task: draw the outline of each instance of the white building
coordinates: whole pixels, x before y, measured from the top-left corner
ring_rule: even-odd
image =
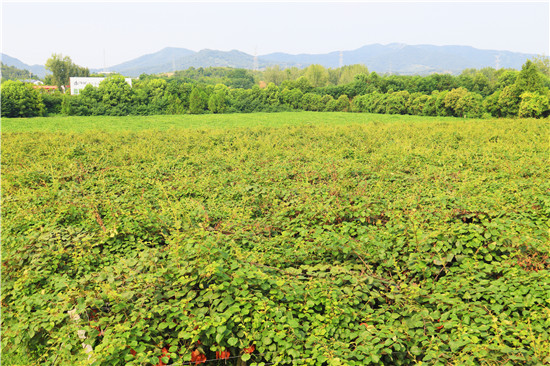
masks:
[[[101,81],[105,80],[105,77],[70,77],[70,85],[71,95],[78,95],[82,89],[84,89],[86,85],[91,85],[98,88]],[[132,87],[132,82],[131,78],[125,78],[125,81]]]

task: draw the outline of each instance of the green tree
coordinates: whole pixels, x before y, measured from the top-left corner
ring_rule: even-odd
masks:
[[[545,93],[542,75],[535,64],[528,59],[525,64],[522,66],[522,70],[520,71],[514,84],[516,88],[516,93],[520,95],[526,92],[543,94]]]
[[[483,109],[483,98],[480,94],[469,92],[458,100],[455,107],[455,111],[457,115],[461,117],[472,118],[477,118],[481,117]]]
[[[114,106],[122,104],[126,104],[130,102],[131,94],[131,87],[126,81],[124,77],[120,75],[114,75],[107,78],[101,82],[98,89],[99,95],[103,103],[110,106]]]
[[[422,115],[425,116],[437,116],[438,113],[437,108],[437,102],[439,98],[439,92],[432,92],[432,94],[428,96],[428,100],[427,98],[422,108]]]
[[[227,77],[228,81],[227,86],[234,88],[251,89],[255,82],[254,80],[254,76],[248,71],[244,69],[236,69],[231,71]]]
[[[269,105],[276,106],[280,104],[280,100],[279,89],[273,82],[270,82],[264,90],[265,94],[266,94],[267,102]]]
[[[344,112],[348,112],[350,109],[350,101],[347,95],[344,94],[339,96],[337,100],[335,100],[335,105],[333,109],[331,110],[335,111]]]
[[[311,83],[309,79],[304,76],[302,76],[298,78],[295,83],[295,87],[301,90],[303,94],[304,93],[307,93],[313,89],[313,85]]]
[[[354,65],[349,65],[341,67],[341,71],[340,76],[338,81],[338,85],[348,84],[354,81],[356,75],[362,74],[369,75],[369,70],[365,65],[361,64],[356,64]]]
[[[540,56],[535,56],[531,61],[537,68],[539,71],[547,77],[550,77],[550,57],[542,55],[538,55]]]
[[[515,84],[507,86],[501,91],[499,95],[497,105],[498,103],[499,114],[503,117],[514,117],[518,115],[519,109],[519,105],[521,101],[521,97],[519,93],[518,89]]]
[[[61,91],[65,85],[69,85],[70,77],[86,77],[90,75],[89,69],[74,64],[69,56],[62,57],[62,54],[54,54],[47,60],[45,65],[46,69],[52,72],[52,81]]]
[[[327,111],[329,112],[336,111],[336,100],[330,95],[324,95],[321,100],[321,101],[324,106],[323,111]]]
[[[458,117],[462,117],[462,112],[458,106],[459,100],[467,94],[468,94],[468,90],[462,87],[453,89],[447,93],[444,98],[444,103],[445,107],[448,112],[446,115],[456,116]]]
[[[20,81],[10,81],[12,80],[2,83],[0,88],[1,100],[1,117],[28,117],[41,116],[44,111],[44,105],[40,93],[29,84],[25,84]]]
[[[329,75],[327,69],[322,66],[323,65],[314,64],[307,67],[304,75],[310,82],[313,87],[323,87],[327,85]]]
[[[542,95],[538,93],[525,92],[521,96],[521,101],[519,107],[518,116],[522,118],[539,118],[548,115],[550,107],[549,99],[546,95]]]
[[[300,109],[302,108],[301,101],[303,96],[303,92],[299,89],[298,88],[294,89],[290,89],[286,88],[281,91],[280,95],[282,103],[289,106],[294,109]]]
[[[514,84],[518,76],[519,71],[513,70],[498,70],[502,72],[501,73],[498,77],[498,82],[497,80],[496,88],[502,90],[506,87]]]
[[[167,81],[163,79],[156,78],[154,79],[150,79],[144,83],[143,87],[148,95],[150,100],[153,100],[165,97],[167,88]]]
[[[214,91],[210,96],[208,102],[208,109],[213,113],[224,113],[226,109],[226,102],[228,91],[227,87],[221,84],[217,84]]]
[[[30,71],[26,70],[19,69],[13,66],[9,66],[4,64],[0,62],[1,70],[1,81],[13,80],[32,79],[39,79],[36,75],[31,73]]]
[[[423,115],[423,111],[425,106],[427,102],[430,98],[430,96],[420,93],[414,93],[410,95],[409,103],[408,114],[415,115]]]
[[[390,114],[406,114],[408,110],[409,95],[408,91],[399,91],[386,95],[386,109],[385,113]]]
[[[303,95],[301,103],[302,104],[302,108],[307,111],[322,111],[324,107],[324,106],[321,100],[322,98],[320,95],[312,93],[307,93]]]
[[[271,66],[267,67],[263,73],[263,77],[265,82],[269,84],[269,83],[273,83],[277,86],[281,85],[283,81],[287,80],[287,75],[284,70],[280,69],[279,65],[274,65],[276,66]]]
[[[435,102],[435,108],[436,114],[434,115],[441,116],[452,116],[453,114],[453,110],[447,107],[445,100],[446,96],[449,92],[448,90],[444,90],[438,92],[432,93],[432,97],[436,98],[435,99],[434,104]]]
[[[486,97],[483,101],[482,105],[484,110],[492,116],[495,117],[501,117],[500,108],[498,103],[501,91],[497,91],[490,95]]]
[[[192,114],[201,114],[204,112],[206,105],[206,95],[203,91],[196,87],[195,86],[191,92],[189,99],[189,112]]]

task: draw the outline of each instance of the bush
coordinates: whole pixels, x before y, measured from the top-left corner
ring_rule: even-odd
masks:
[[[484,99],[482,105],[484,110],[492,116],[496,117],[500,117],[501,115],[499,106],[498,102],[501,91],[497,91],[495,92]]]
[[[526,92],[521,95],[521,102],[519,107],[519,111],[518,115],[522,118],[539,118],[548,115],[550,106],[549,105],[549,100],[546,95],[542,95],[538,93],[532,93]]]
[[[311,93],[307,93],[303,95],[302,100],[302,108],[307,111],[322,111],[323,109],[322,97],[317,94]]]
[[[502,117],[514,117],[518,115],[519,109],[519,105],[521,101],[520,95],[517,89],[514,85],[510,85],[505,87],[499,95],[498,103],[499,113]]]
[[[21,81],[7,81],[1,84],[1,100],[2,104],[1,113],[1,117],[31,117],[44,115],[44,105],[42,101],[42,97],[38,91],[34,89],[31,85],[22,83]]]
[[[197,88],[194,88],[191,93],[190,96],[190,103],[189,110],[191,114],[201,114],[205,111],[206,105],[206,94],[202,91]]]
[[[390,114],[406,114],[408,109],[409,95],[408,91],[402,91],[393,93],[387,95],[386,100],[386,108],[385,113]]]
[[[477,93],[469,92],[459,99],[456,104],[455,110],[458,116],[470,118],[477,118],[481,117],[483,110],[482,106],[483,101],[483,97]]]
[[[50,115],[61,114],[62,100],[63,102],[63,96],[60,92],[57,91],[53,92],[44,92],[40,93],[41,95],[44,106],[44,115]]]

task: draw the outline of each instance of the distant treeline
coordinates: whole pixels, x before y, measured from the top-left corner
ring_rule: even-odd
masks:
[[[7,65],[1,62],[0,61],[1,75],[1,80],[2,82],[10,80],[33,79],[37,79],[39,77],[29,71],[16,68],[17,67]]]
[[[362,65],[355,65],[334,69],[327,69],[319,65],[312,65],[304,69],[271,67],[259,73],[248,70],[215,67],[207,68],[191,68],[162,76],[142,75],[129,86],[120,75],[109,76],[98,88],[88,86],[78,95],[39,92],[19,82],[8,81],[2,84],[2,117],[11,117],[64,114],[69,115],[133,115],[270,112],[302,110],[309,111],[334,111],[433,116],[480,117],[529,117],[540,118],[550,116],[550,69],[547,58],[537,58],[524,64],[521,71],[506,69],[469,69],[456,76],[448,74],[435,74],[426,76],[379,75]],[[18,100],[28,98],[31,102]]]

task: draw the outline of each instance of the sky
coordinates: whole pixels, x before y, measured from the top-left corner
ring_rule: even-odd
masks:
[[[387,2],[373,1],[335,2],[304,1],[300,2],[176,2],[54,2],[29,2],[2,0],[2,53],[17,58],[27,64],[43,64],[54,52],[70,57],[76,64],[91,68],[109,67],[169,47],[187,48],[196,51],[203,49],[230,50],[235,49],[251,54],[263,55],[274,52],[299,53],[325,53],[342,50],[352,50],[374,43],[387,44],[392,43],[472,46],[481,49],[502,50],[549,55],[550,43],[550,5],[548,0],[515,2],[493,1],[486,2],[468,1],[441,2],[431,1],[420,2],[414,1]]]

